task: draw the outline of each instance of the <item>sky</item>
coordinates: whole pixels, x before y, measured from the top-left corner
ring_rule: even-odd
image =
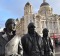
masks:
[[[39,9],[41,4],[42,4],[43,0],[0,0],[0,27],[3,28],[4,28],[5,23],[7,19],[11,18],[15,19],[18,18],[22,18],[20,17],[24,16],[24,7],[27,2],[31,2],[30,3],[33,7],[33,12],[36,13],[37,13]],[[46,0],[46,3],[47,1],[52,8],[53,8],[53,12],[56,14],[60,15],[60,0]]]

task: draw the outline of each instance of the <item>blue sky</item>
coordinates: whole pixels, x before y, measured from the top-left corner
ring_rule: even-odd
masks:
[[[6,21],[8,18],[12,18],[16,19],[17,18],[22,18],[20,17],[24,16],[24,7],[27,2],[30,2],[32,4],[34,12],[35,13],[39,10],[40,6],[43,1],[44,0],[0,0],[0,27],[4,27],[4,25]],[[60,0],[46,0],[46,2],[48,2],[53,9],[53,12],[56,14],[60,14]]]

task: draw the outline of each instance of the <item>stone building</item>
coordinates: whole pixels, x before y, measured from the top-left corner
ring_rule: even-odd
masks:
[[[49,30],[49,34],[52,35],[53,33],[58,34],[60,33],[60,15],[54,14],[53,12],[53,8],[51,8],[51,6],[45,1],[47,0],[43,0],[43,3],[41,4],[39,9],[37,13],[35,14],[33,13],[33,9],[32,5],[28,2],[25,4],[24,11],[24,16],[20,19],[17,20],[17,31],[20,36],[22,36],[27,33],[28,30],[27,29],[28,24],[31,22],[33,22],[35,24],[36,28],[35,27],[36,32],[39,32],[37,33],[42,34],[43,27],[44,28],[48,28]]]

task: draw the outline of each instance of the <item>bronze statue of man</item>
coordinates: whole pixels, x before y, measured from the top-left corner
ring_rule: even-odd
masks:
[[[10,19],[7,20],[5,24],[5,27],[3,32],[0,32],[0,56],[12,56],[16,55],[21,56],[23,55],[23,51],[21,43],[21,38],[17,35],[16,34],[16,27],[15,20],[10,18]]]
[[[35,27],[34,23],[30,22],[32,23],[29,23],[28,28],[28,33],[27,34],[23,36],[21,40],[22,40],[23,52],[23,56],[42,56],[41,49],[41,41],[42,39],[40,35],[35,31]]]
[[[53,47],[51,39],[48,35],[49,30],[46,28],[44,28],[43,31],[43,38],[42,36],[43,44],[42,42],[43,46],[42,44],[43,47],[42,48],[44,53],[43,56],[53,56]]]

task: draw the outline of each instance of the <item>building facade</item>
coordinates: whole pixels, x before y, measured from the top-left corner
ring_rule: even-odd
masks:
[[[39,9],[37,13],[34,14],[33,12],[33,8],[31,4],[28,2],[25,4],[24,11],[24,16],[20,19],[16,20],[17,22],[17,31],[20,36],[22,36],[27,33],[28,30],[27,27],[30,22],[33,22],[35,24],[36,28],[35,27],[36,32],[39,32],[37,33],[42,34],[43,27],[44,28],[48,28],[49,30],[49,32],[50,36],[55,33],[56,34],[60,34],[60,15],[54,14],[53,12],[53,8],[51,8],[51,6],[44,0],[43,1],[43,3],[41,4]]]

